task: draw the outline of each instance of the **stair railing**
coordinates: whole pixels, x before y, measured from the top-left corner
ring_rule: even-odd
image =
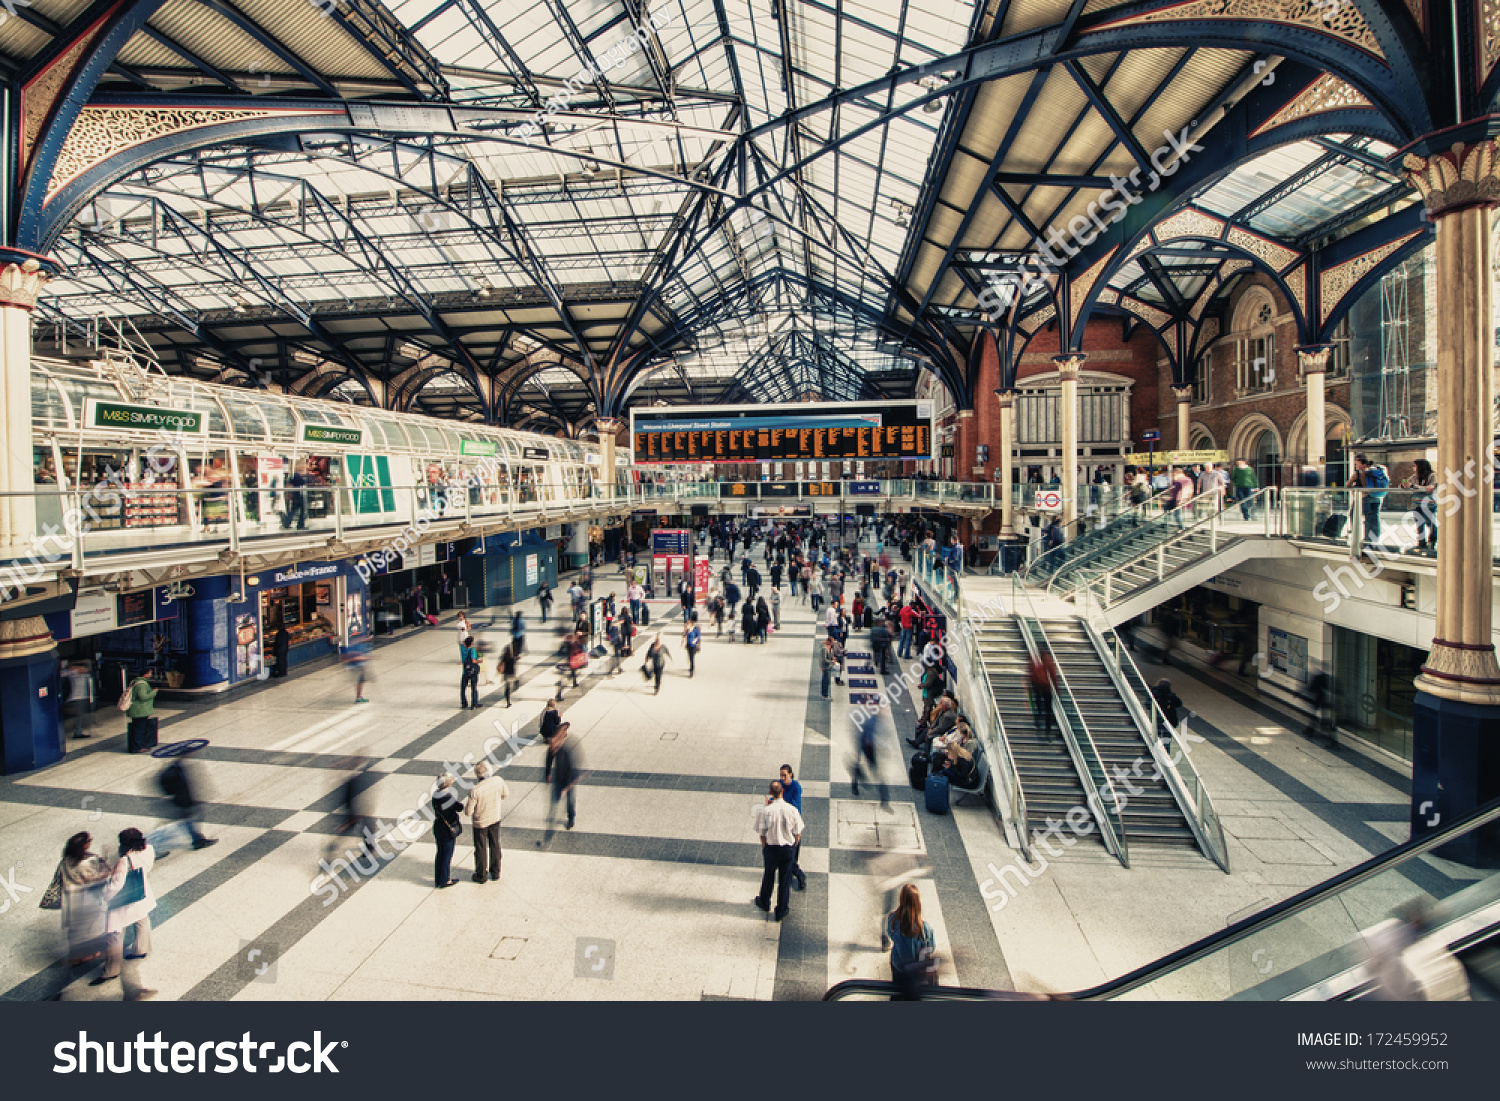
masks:
[[[1166,783],[1203,852],[1217,863],[1226,874],[1230,872],[1228,848],[1221,821],[1206,786],[1191,759],[1191,743],[1185,718],[1177,725],[1172,739],[1160,737],[1160,732],[1173,729],[1118,634],[1108,623],[1096,601],[1090,600],[1080,622],[1106,668],[1155,762],[1157,773]]]
[[[968,684],[966,715],[987,756],[996,812],[1008,842],[1030,862],[1030,838],[1027,832],[1027,808],[1016,765],[1010,749],[1003,721],[993,695],[992,682],[973,632],[985,619],[967,615],[961,583],[947,569],[936,570],[930,552],[920,548],[916,556],[915,577],[927,590],[948,618],[948,627],[945,637],[946,652]]]
[[[1123,819],[1118,800],[1065,675],[1057,664],[1041,623],[1030,604],[1030,597],[1022,590],[1028,613],[1024,615],[1018,610],[1015,619],[1031,657],[1039,660],[1045,651],[1056,673],[1053,695],[1054,712],[1077,774],[1085,792],[1085,808],[1098,826],[1106,849],[1128,869],[1129,861]]]
[[[1073,583],[1058,594],[1065,597],[1074,596],[1082,589],[1095,582],[1102,582],[1100,594],[1109,608],[1116,600],[1116,577],[1148,560],[1152,561],[1157,581],[1163,580],[1168,572],[1166,550],[1173,545],[1208,534],[1209,554],[1216,553],[1221,546],[1241,536],[1223,529],[1221,521],[1226,513],[1243,505],[1269,504],[1274,487],[1266,487],[1242,502],[1236,501],[1171,531],[1171,511],[1152,523],[1157,531],[1169,530],[1169,534],[1133,557],[1101,569],[1091,569],[1085,565],[1077,574],[1070,574],[1068,580]],[[1138,528],[1134,532],[1104,547],[1099,548],[1088,556],[1095,564],[1126,539],[1138,537],[1143,532]],[[1048,591],[1053,591],[1061,576],[1060,572],[1048,580]]]

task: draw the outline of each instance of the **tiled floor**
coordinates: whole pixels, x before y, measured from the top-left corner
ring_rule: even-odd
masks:
[[[169,999],[555,998],[586,999],[812,998],[842,978],[888,976],[880,922],[901,882],[915,880],[937,935],[944,984],[1065,990],[1120,973],[1221,926],[1233,913],[1286,895],[1391,844],[1406,813],[1400,780],[1317,748],[1186,675],[1177,690],[1201,718],[1198,762],[1233,838],[1233,876],[1193,853],[1139,858],[1128,872],[1106,857],[1067,856],[997,914],[979,887],[1013,857],[990,810],[973,800],[945,816],[928,815],[904,776],[912,711],[904,698],[882,715],[878,766],[892,806],[866,784],[856,796],[848,780],[855,740],[846,688],[819,699],[814,617],[806,605],[784,598],[782,630],[763,646],[706,636],[695,678],[688,678],[676,605],[655,603],[651,631],[662,630],[674,658],[658,696],[629,662],[617,677],[591,675],[562,705],[588,773],[578,792],[578,826],[541,848],[550,795],[542,783],[543,747],[530,744],[501,770],[507,784],[502,880],[475,886],[468,829],[456,852],[454,889],[432,890],[432,844],[424,831],[389,859],[341,873],[342,890],[325,886],[347,760],[356,756],[374,768],[373,813],[389,821],[417,805],[437,774],[507,734],[529,744],[545,698],[558,685],[550,633],[533,616],[525,684],[509,710],[492,686],[479,713],[453,708],[458,673],[452,626],[416,633],[379,647],[369,705],[354,706],[347,672],[333,664],[215,699],[163,708],[162,741],[204,736],[212,850],[178,849],[151,876],[159,901],[155,952],[138,966],[141,980]],[[118,984],[93,988],[62,975],[57,915],[36,908],[67,835],[88,828],[102,851],[120,828],[159,824],[158,761],[124,755],[118,715],[99,713],[100,738],[71,744],[68,760],[36,773],[0,780],[0,875],[12,875],[21,895],[0,913],[0,987],[8,998],[118,998]],[[788,920],[776,925],[751,905],[761,873],[752,815],[780,764],[793,763],[804,786],[806,892],[793,894]]]

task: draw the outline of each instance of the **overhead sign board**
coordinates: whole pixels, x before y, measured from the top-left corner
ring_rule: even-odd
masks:
[[[1036,507],[1043,511],[1061,511],[1063,498],[1061,492],[1056,490],[1039,490],[1036,495]]]
[[[496,455],[498,451],[498,443],[491,441],[460,439],[460,453],[465,456],[484,457],[491,457]]]
[[[1132,465],[1145,466],[1153,462],[1157,466],[1183,465],[1197,463],[1229,463],[1229,453],[1224,450],[1177,450],[1156,452],[1154,457],[1149,453],[1133,453],[1125,456],[1125,463]]]
[[[302,438],[304,442],[331,444],[343,447],[358,447],[362,440],[362,429],[333,426],[305,424],[303,427]]]
[[[874,496],[879,495],[881,491],[879,481],[850,481],[848,485],[848,493],[853,496]]]
[[[206,415],[202,412],[190,410],[178,410],[134,405],[91,398],[86,400],[85,425],[95,428],[178,432],[199,435],[206,431]]]
[[[737,462],[798,462],[885,459],[931,459],[933,439],[933,402],[912,400],[875,403],[847,402],[809,402],[740,406],[654,407],[631,409],[633,456],[636,463]]]
[[[1156,429],[1149,429],[1143,431],[1141,435],[1142,442],[1156,442],[1160,440],[1160,431]]]
[[[720,487],[720,498],[758,498],[760,483],[730,482],[721,482]]]
[[[523,448],[523,458],[529,460],[540,460],[545,461],[550,460],[551,456],[549,449],[542,447],[534,447],[528,446]]]

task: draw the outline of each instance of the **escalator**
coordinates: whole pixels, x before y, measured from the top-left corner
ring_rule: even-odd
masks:
[[[1197,849],[1198,842],[1163,775],[1152,775],[1152,756],[1146,738],[1151,732],[1141,730],[1133,710],[1123,701],[1117,682],[1079,620],[1049,620],[1042,624],[1052,653],[1068,683],[1099,756],[1110,777],[1128,777],[1128,797],[1122,816],[1127,841],[1132,848],[1141,843]]]
[[[1025,799],[1027,818],[1025,834],[1047,829],[1047,819],[1063,820],[1071,809],[1085,805],[1087,793],[1064,741],[1057,733],[1042,734],[1031,719],[1028,677],[1030,656],[1025,639],[1013,616],[982,623],[975,635],[998,710],[1005,718],[1005,735]],[[1096,833],[1083,840],[1090,845],[1102,844]]]
[[[1450,951],[1464,968],[1471,1001],[1500,999],[1500,873],[1463,867],[1433,854],[1444,846],[1479,835],[1493,855],[1500,832],[1500,799],[1456,822],[1421,839],[1409,841],[1137,969],[1090,988],[1050,997],[1087,1002],[1121,999],[1326,1001],[1367,999],[1372,993],[1369,971],[1363,965],[1362,935],[1416,902],[1426,909],[1429,922],[1421,940]],[[893,982],[852,979],[828,989],[823,1000],[886,999],[901,991]],[[935,987],[922,989],[923,1000],[989,1000],[1039,997],[979,988]]]

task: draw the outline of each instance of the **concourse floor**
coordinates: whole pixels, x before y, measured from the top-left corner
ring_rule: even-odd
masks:
[[[849,784],[855,739],[848,684],[820,699],[815,615],[783,590],[782,627],[762,646],[716,637],[710,621],[690,679],[677,604],[657,600],[632,662],[613,678],[596,661],[561,704],[584,767],[575,826],[542,847],[550,802],[536,730],[545,699],[559,687],[558,637],[531,612],[522,688],[507,709],[498,685],[484,687],[480,712],[457,709],[457,641],[453,618],[378,646],[368,704],[356,705],[347,669],[328,663],[224,696],[160,708],[162,743],[201,737],[211,849],[177,848],[151,875],[158,902],[152,955],[125,966],[163,999],[809,999],[847,977],[889,977],[880,919],[901,882],[916,881],[937,939],[942,984],[1053,991],[1080,988],[1139,965],[1389,846],[1402,836],[1406,801],[1400,778],[1352,754],[1322,752],[1218,688],[1181,674],[1177,690],[1202,719],[1197,760],[1233,839],[1233,876],[1193,852],[1133,855],[1131,870],[1079,846],[997,913],[979,887],[1013,856],[990,809],[972,798],[945,816],[931,815],[905,780],[912,707],[904,694],[882,712],[877,769],[887,789]],[[163,762],[124,754],[123,717],[99,711],[95,738],[69,742],[69,758],[51,768],[0,780],[0,875],[11,875],[20,897],[0,913],[0,989],[8,999],[119,999],[122,986],[64,973],[58,915],[36,907],[68,835],[87,828],[103,854],[122,827],[158,827],[167,812],[155,780]],[[388,822],[413,809],[447,763],[483,755],[486,739],[510,736],[525,747],[505,765],[502,879],[477,886],[467,818],[448,890],[434,890],[430,834],[328,886],[321,867],[351,846],[336,834],[341,787],[352,754],[376,770],[373,813]],[[782,763],[792,764],[803,786],[805,892],[792,892],[789,917],[778,925],[752,905],[762,867],[751,818]],[[662,630],[672,656],[659,696],[638,672],[646,637]],[[509,616],[500,609],[472,617],[502,639]],[[625,587],[611,567],[596,581],[596,594]],[[850,652],[869,651],[857,632]]]

